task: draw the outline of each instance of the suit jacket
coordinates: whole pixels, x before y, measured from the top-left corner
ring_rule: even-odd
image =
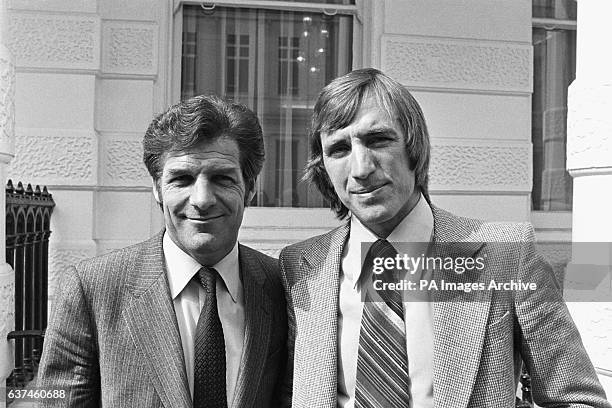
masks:
[[[563,301],[550,267],[535,249],[533,228],[527,223],[493,223],[458,217],[434,207],[434,244],[452,242],[452,254],[437,253],[433,256],[474,257],[485,256],[488,267],[475,279],[485,281],[495,271],[514,276],[526,282],[536,282],[539,290],[508,293],[480,292],[476,301],[467,294],[464,301],[441,291],[433,291],[434,362],[433,379],[433,395],[435,408],[496,407],[514,407],[518,376],[522,359],[531,375],[534,401],[542,406],[585,407],[610,407],[581,341],[580,336]],[[331,408],[337,406],[337,323],[340,267],[343,249],[350,230],[348,223],[330,232],[286,248],[280,254],[281,272],[287,300],[289,322],[287,379],[285,385],[285,405],[292,398],[294,408],[310,407]],[[492,245],[492,241],[522,244],[518,245]],[[438,270],[433,275],[441,278]]]
[[[46,336],[39,371],[39,386],[51,388],[66,387],[69,396],[64,400],[42,402],[42,406],[95,407],[146,407],[187,408],[192,406],[192,398],[189,391],[179,330],[167,280],[161,233],[147,241],[82,263],[64,273],[60,279]],[[271,407],[275,388],[286,361],[286,308],[276,260],[247,247],[239,245],[240,272],[244,288],[245,310],[245,340],[241,366],[232,408]]]

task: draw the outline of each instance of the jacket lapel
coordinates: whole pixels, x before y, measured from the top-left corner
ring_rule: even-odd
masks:
[[[131,275],[128,280],[129,290],[133,295],[123,312],[123,316],[135,344],[142,351],[150,369],[152,383],[162,402],[168,408],[183,407],[187,408],[191,406],[191,398],[189,391],[179,330],[166,276],[165,265],[162,248],[162,232],[150,240],[145,248],[136,258],[131,270]]]
[[[302,336],[298,332],[295,346],[294,383],[300,384],[297,395],[294,394],[294,402],[298,406],[335,407],[337,399],[337,339],[339,279],[342,252],[348,235],[349,223],[339,227],[315,242],[302,255],[299,272],[296,282],[291,289],[297,327],[304,331]]]
[[[433,291],[434,361],[434,407],[439,408],[462,408],[467,407],[479,366],[490,306],[491,291],[481,291],[477,293],[466,294],[464,298],[456,294],[450,295],[448,291]],[[434,217],[434,256],[447,257],[474,257],[483,247],[483,242],[469,242],[471,232],[458,217],[432,206]],[[440,271],[434,271],[437,283],[444,278]],[[484,275],[477,280],[484,281]]]
[[[269,351],[270,340],[272,325],[272,302],[266,289],[266,274],[253,251],[240,245],[239,249],[240,269],[244,290],[245,312],[245,340],[235,394],[232,405],[234,408],[250,406],[248,402],[253,400],[250,396],[256,394],[260,380],[263,374],[263,370]]]

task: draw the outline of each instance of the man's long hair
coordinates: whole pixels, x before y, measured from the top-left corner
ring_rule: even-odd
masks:
[[[340,219],[344,219],[348,214],[348,209],[339,199],[324,166],[321,139],[321,133],[327,133],[344,128],[352,123],[365,98],[373,98],[392,119],[397,121],[403,133],[411,170],[415,171],[415,187],[419,188],[428,201],[428,172],[430,156],[430,141],[423,113],[418,103],[405,87],[376,69],[368,68],[353,71],[334,80],[321,91],[315,105],[312,119],[310,137],[310,155],[303,179],[308,182],[314,183]]]

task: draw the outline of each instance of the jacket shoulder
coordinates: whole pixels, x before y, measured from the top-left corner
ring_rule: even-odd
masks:
[[[330,241],[336,236],[341,229],[347,228],[347,224],[343,224],[326,233],[314,236],[302,241],[286,246],[281,252],[279,256],[281,263],[285,261],[291,261],[299,258],[304,253],[314,246]]]
[[[245,245],[240,244],[240,255],[248,258],[251,260],[255,260],[267,271],[278,272],[278,259],[268,255],[262,252],[252,248]]]
[[[479,219],[459,216],[438,208],[434,208],[434,228],[437,237],[451,238],[443,240],[456,241],[526,242],[535,240],[535,233],[533,227],[530,223],[526,222],[494,221],[487,221]]]

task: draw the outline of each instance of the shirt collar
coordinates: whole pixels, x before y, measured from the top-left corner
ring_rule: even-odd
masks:
[[[202,265],[176,245],[167,232],[164,232],[162,245],[166,263],[169,286],[172,299],[175,299],[183,290],[202,266]],[[230,252],[216,264],[212,266],[218,272],[234,302],[239,299],[239,293],[241,284],[239,272],[238,241],[234,246]]]

